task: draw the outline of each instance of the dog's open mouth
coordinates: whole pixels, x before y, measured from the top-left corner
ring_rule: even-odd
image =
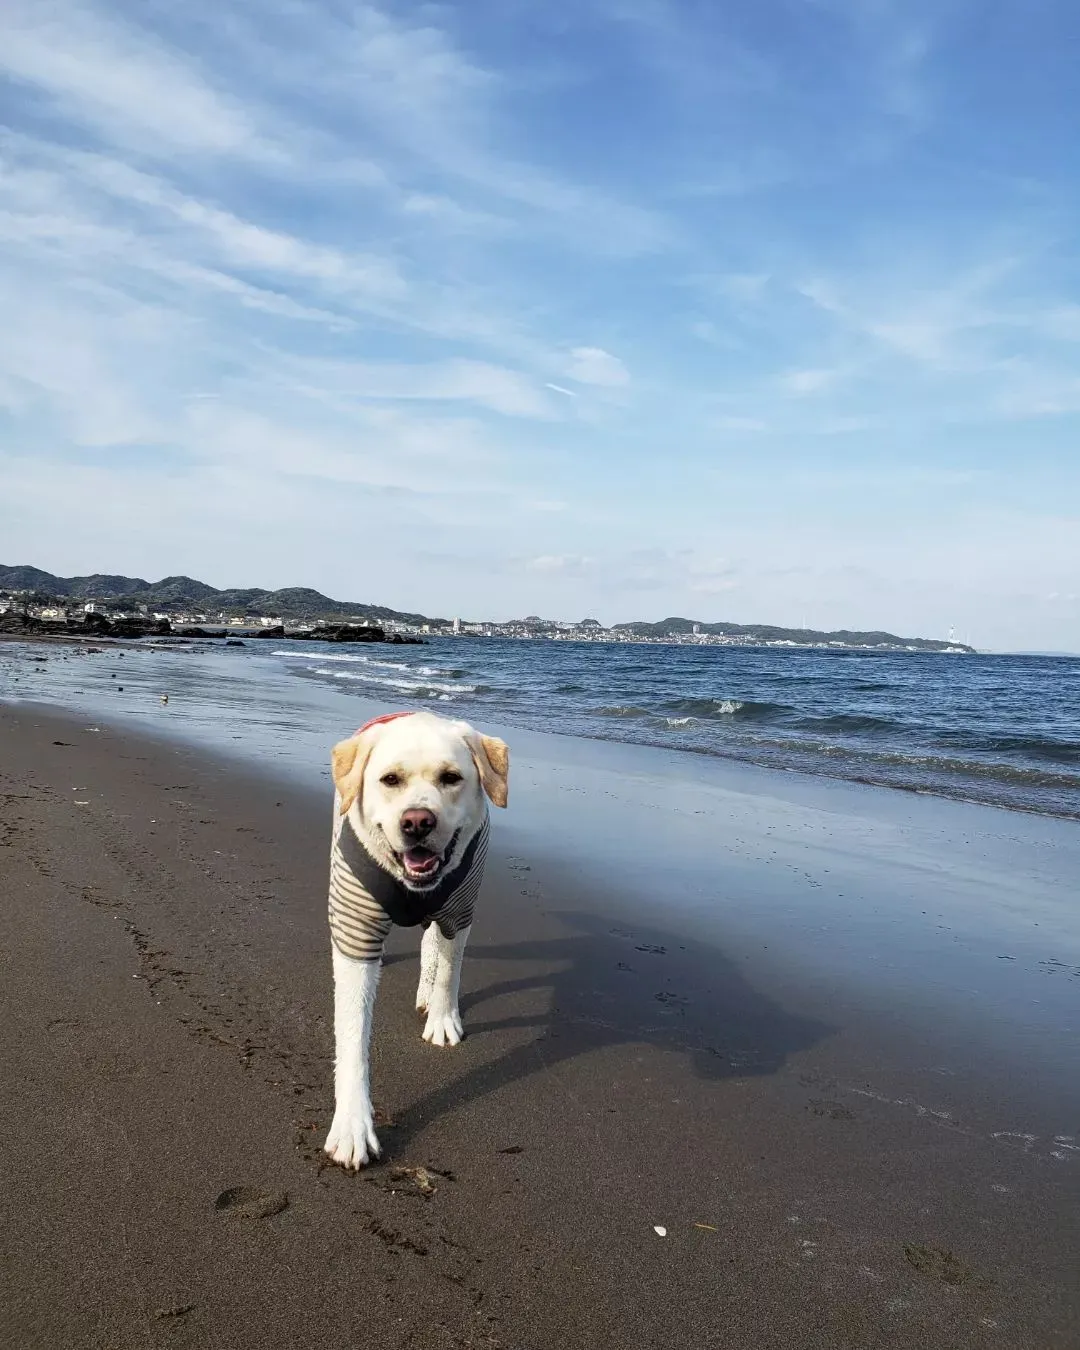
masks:
[[[434,878],[442,868],[443,856],[421,845],[417,845],[405,850],[400,856],[402,864],[407,876],[411,879],[428,881]]]

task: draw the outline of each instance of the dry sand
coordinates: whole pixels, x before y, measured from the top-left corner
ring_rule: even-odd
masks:
[[[463,983],[467,1042],[450,1052],[423,1046],[413,1010],[416,933],[395,934],[378,1003],[374,1075],[386,1160],[356,1177],[324,1164],[320,1149],[331,1115],[331,993],[324,907],[328,795],[257,776],[203,753],[26,706],[0,711],[0,959],[4,1015],[0,1039],[0,1343],[5,1347],[185,1348],[492,1347],[545,1350],[568,1346],[780,1350],[997,1347],[1025,1350],[1080,1347],[1080,1159],[1066,1137],[1080,1132],[1076,1083],[1023,1056],[1001,1028],[924,1038],[905,1012],[844,985],[781,978],[714,922],[694,930],[621,903],[561,862],[558,836],[542,851],[508,857],[498,829]],[[772,883],[744,860],[738,871],[743,904]],[[723,842],[702,866],[724,868]]]

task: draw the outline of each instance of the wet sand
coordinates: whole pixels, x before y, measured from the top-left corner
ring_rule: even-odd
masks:
[[[198,749],[25,704],[0,712],[0,950],[2,954],[0,1343],[14,1347],[439,1347],[830,1347],[1063,1347],[1080,1345],[1080,1096],[1074,920],[1054,895],[1077,892],[1080,832],[1065,824],[738,769],[702,787],[677,756],[523,736],[511,812],[494,820],[493,852],[462,983],[467,1042],[446,1052],[423,1045],[414,1013],[417,934],[395,934],[378,1002],[373,1071],[385,1161],[356,1177],[324,1164],[320,1149],[331,1114],[331,996],[325,898],[328,792],[269,766],[260,771]]]

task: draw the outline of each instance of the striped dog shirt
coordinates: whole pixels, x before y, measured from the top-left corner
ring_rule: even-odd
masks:
[[[391,926],[437,925],[444,938],[451,939],[472,923],[474,905],[482,880],[489,839],[489,819],[486,810],[479,830],[469,841],[459,862],[432,887],[420,891],[408,887],[385,871],[364,846],[347,817],[343,822],[332,847],[329,898],[329,918],[333,943],[344,956],[363,961],[379,960]]]

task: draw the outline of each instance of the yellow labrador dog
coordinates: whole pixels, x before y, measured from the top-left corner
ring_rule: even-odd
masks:
[[[357,1169],[379,1154],[370,1093],[369,1053],[373,1011],[385,939],[393,925],[424,927],[416,1007],[427,1016],[422,1039],[440,1047],[457,1045],[463,1036],[458,1004],[461,964],[482,877],[488,842],[488,798],[500,808],[507,805],[509,753],[504,741],[480,734],[467,724],[426,713],[397,713],[373,720],[332,750],[332,768],[335,792],[329,903],[335,999],[335,1113],[324,1151],[346,1168]]]

